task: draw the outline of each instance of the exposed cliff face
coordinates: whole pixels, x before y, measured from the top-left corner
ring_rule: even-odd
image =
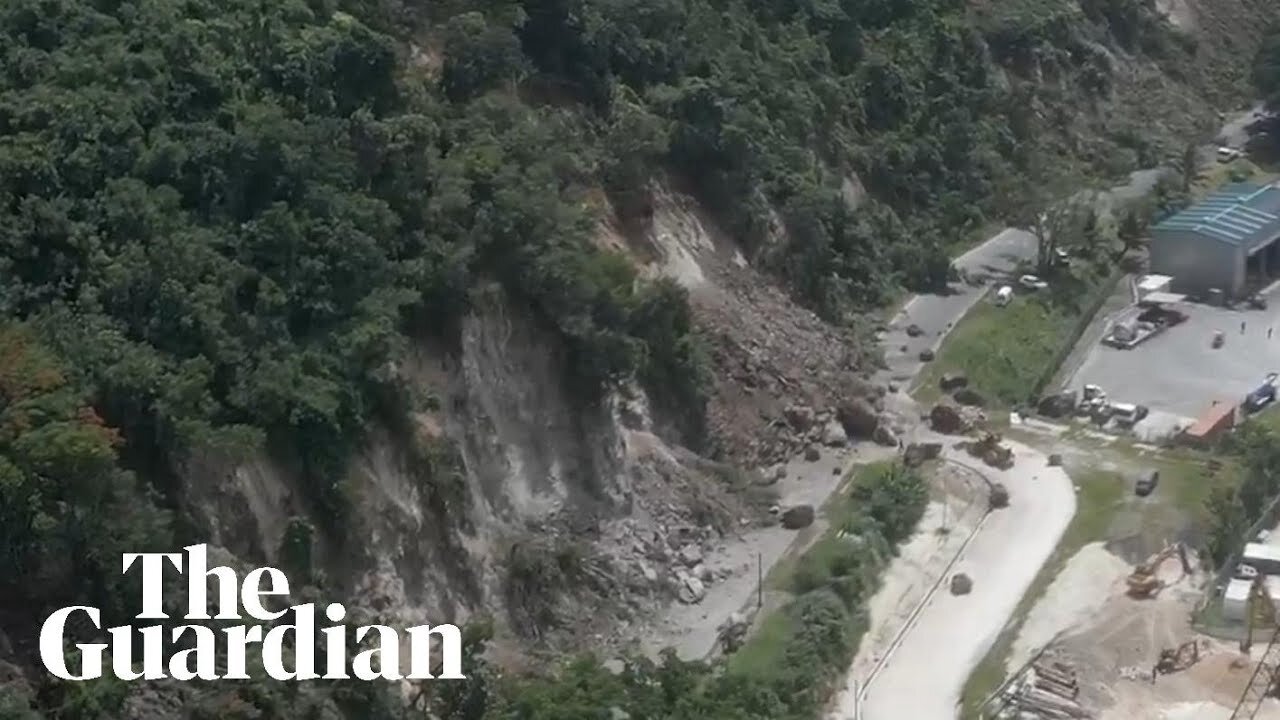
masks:
[[[682,547],[699,544],[766,515],[768,493],[746,491],[748,478],[655,436],[643,392],[630,387],[594,407],[581,406],[565,379],[564,347],[528,312],[497,293],[475,306],[452,340],[418,340],[400,368],[410,388],[435,399],[416,414],[412,437],[375,427],[351,464],[345,489],[352,507],[341,537],[318,537],[317,551],[331,591],[367,614],[405,623],[463,621],[476,612],[492,613],[504,635],[554,644],[605,634],[675,597],[681,588],[666,567]],[[257,456],[219,475],[213,457],[191,467],[193,486],[205,488],[191,503],[194,514],[206,523],[210,541],[243,557],[276,562],[292,516],[306,514],[294,480],[282,464]]]

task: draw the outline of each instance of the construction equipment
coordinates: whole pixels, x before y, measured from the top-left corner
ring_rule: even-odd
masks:
[[[1277,677],[1280,673],[1280,628],[1278,628],[1268,644],[1229,720],[1251,720],[1255,717],[1263,702],[1268,697],[1275,697],[1277,693]]]
[[[1184,643],[1175,649],[1163,649],[1152,671],[1153,683],[1158,675],[1169,674],[1187,669],[1199,661],[1199,645],[1195,639]]]
[[[1265,585],[1265,576],[1260,573],[1256,573],[1253,578],[1246,613],[1246,633],[1240,644],[1241,653],[1249,654],[1252,643],[1252,636],[1255,629],[1276,626],[1276,612],[1274,604]]]
[[[1157,573],[1161,564],[1175,553],[1179,556],[1184,574],[1190,574],[1191,568],[1184,548],[1181,543],[1174,543],[1166,546],[1159,552],[1145,563],[1136,567],[1127,579],[1128,592],[1129,596],[1138,599],[1147,599],[1155,596],[1163,587],[1163,583],[1158,577]]]

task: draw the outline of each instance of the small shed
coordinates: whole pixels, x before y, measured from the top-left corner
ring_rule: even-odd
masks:
[[[1247,543],[1244,549],[1241,562],[1255,567],[1259,573],[1266,575],[1280,574],[1280,547],[1263,543]]]
[[[1229,581],[1224,592],[1222,609],[1224,618],[1230,620],[1243,621],[1247,615],[1249,597],[1252,590],[1252,581],[1237,578]]]
[[[1223,400],[1215,400],[1211,405],[1185,433],[1185,438],[1192,443],[1203,443],[1213,439],[1226,430],[1231,428],[1235,424],[1237,406],[1233,403]]]

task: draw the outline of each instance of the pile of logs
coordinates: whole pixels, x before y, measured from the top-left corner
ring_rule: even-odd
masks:
[[[1081,720],[1095,717],[1077,702],[1079,686],[1074,670],[1063,662],[1037,662],[1029,669],[1017,688],[1009,706],[1015,710],[1014,718],[1042,718],[1046,720]]]

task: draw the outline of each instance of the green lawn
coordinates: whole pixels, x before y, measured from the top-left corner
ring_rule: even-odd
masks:
[[[955,326],[941,346],[934,361],[926,365],[917,379],[914,395],[922,402],[934,402],[942,395],[937,384],[944,373],[958,371],[967,374],[971,386],[987,396],[988,400],[1007,406],[1025,402],[1034,384],[1056,358],[1071,330],[1080,317],[1079,312],[1052,303],[1045,294],[1017,296],[1005,307],[998,307],[987,298],[979,303]]]

